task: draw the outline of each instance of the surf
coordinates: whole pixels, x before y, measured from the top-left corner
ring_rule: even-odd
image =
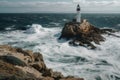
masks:
[[[105,35],[102,36],[106,37],[106,41],[101,43],[101,45],[99,45],[93,44],[98,47],[97,48],[96,50],[91,50],[81,46],[77,47],[70,46],[66,40],[58,40],[59,37],[61,32],[62,27],[46,28],[39,24],[33,24],[26,30],[20,30],[8,31],[0,34],[2,36],[0,39],[0,44],[9,44],[15,47],[20,47],[26,49],[30,49],[36,52],[36,51],[42,53],[44,57],[45,62],[49,68],[51,68],[55,70],[55,71],[59,71],[63,73],[65,75],[72,75],[78,77],[83,77],[86,79],[84,80],[116,80],[120,78],[120,71],[119,73],[120,67],[119,59],[120,53],[119,55],[120,47],[120,39],[113,36]],[[120,32],[116,32],[115,34],[120,36]],[[90,79],[89,78],[90,76]]]

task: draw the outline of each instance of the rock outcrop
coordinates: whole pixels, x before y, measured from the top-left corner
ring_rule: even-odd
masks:
[[[90,42],[93,42],[97,44],[100,44],[101,41],[105,41],[105,38],[101,35],[104,34],[111,34],[112,36],[111,32],[115,32],[114,30],[110,29],[100,29],[95,27],[84,19],[81,23],[74,22],[70,22],[66,23],[62,31],[61,35],[59,39],[64,38],[68,40],[71,39],[73,40],[68,43],[75,46],[81,45],[79,46],[90,47],[92,49],[93,49],[97,48]]]
[[[28,50],[24,50],[20,48],[14,48],[10,46],[4,45],[0,45],[0,80],[83,80],[82,78],[66,77],[63,76],[62,73],[53,71],[54,70],[50,69],[47,67],[46,66],[44,62],[43,57],[41,54],[36,52],[34,54],[32,51]]]

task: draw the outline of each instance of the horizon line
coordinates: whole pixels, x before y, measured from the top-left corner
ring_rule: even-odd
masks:
[[[16,13],[21,14],[45,14],[43,13],[47,14],[51,14],[49,13],[54,14],[75,14],[77,13],[67,12],[0,12],[0,14],[18,14]],[[120,14],[120,12],[108,12],[110,13],[104,12],[106,13],[102,12],[84,12],[80,14]]]

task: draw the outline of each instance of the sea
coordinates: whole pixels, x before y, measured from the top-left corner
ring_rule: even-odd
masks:
[[[104,34],[103,36],[106,38],[105,42],[101,42],[100,46],[94,43],[93,43],[97,48],[94,50],[89,49],[85,47],[79,46],[71,46],[69,45],[67,40],[63,39],[59,40],[60,35],[65,23],[71,21],[74,17],[75,19],[76,14],[72,13],[1,13],[0,16],[0,45],[6,45],[4,44],[10,45],[14,47],[19,47],[25,49],[33,50],[35,52],[39,52],[43,55],[44,59],[45,62],[48,68],[52,68],[54,71],[58,71],[62,73],[66,76],[70,75],[72,76],[85,78],[83,79],[88,80],[120,80],[120,38],[110,35]],[[113,34],[120,36],[120,14],[96,14],[92,13],[88,14],[83,13],[82,15],[82,19],[86,19],[93,25],[99,28],[109,28],[118,31]]]

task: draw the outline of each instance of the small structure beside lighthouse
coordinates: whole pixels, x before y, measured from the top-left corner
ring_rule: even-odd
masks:
[[[76,21],[79,23],[81,23],[81,11],[80,13],[81,9],[79,5],[78,3],[77,7],[76,12],[77,10]]]

